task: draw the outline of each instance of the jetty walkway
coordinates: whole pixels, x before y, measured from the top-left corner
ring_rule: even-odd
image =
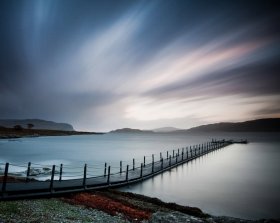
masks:
[[[135,165],[135,160],[133,159],[132,165],[123,167],[120,161],[120,168],[117,172],[111,171],[112,167],[105,162],[103,173],[98,176],[91,177],[87,164],[84,164],[83,169],[83,173],[76,179],[63,179],[63,165],[57,166],[53,165],[50,171],[50,179],[46,181],[33,180],[30,173],[32,171],[31,164],[29,162],[26,171],[26,177],[15,177],[14,173],[9,173],[9,163],[5,163],[1,178],[0,187],[0,200],[6,200],[35,197],[52,196],[68,193],[99,189],[118,187],[139,182],[171,169],[177,166],[190,161],[211,152],[225,147],[234,143],[247,143],[247,141],[217,140],[213,140],[203,144],[195,145],[169,152],[163,155],[160,153],[159,159],[155,160],[153,154],[151,158],[151,162],[147,163],[146,162],[145,156],[142,163],[138,166]]]

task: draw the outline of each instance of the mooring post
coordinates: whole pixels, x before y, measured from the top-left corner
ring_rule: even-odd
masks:
[[[171,166],[171,156],[170,154],[169,161],[169,166]]]
[[[198,154],[201,155],[201,145],[199,143]]]
[[[174,149],[173,151],[173,159],[174,157]]]
[[[129,165],[127,165],[126,172],[126,180],[128,183],[128,177]]]
[[[122,172],[122,161],[120,161],[120,175]]]
[[[84,170],[83,183],[83,187],[86,188],[86,184],[87,172],[87,164],[84,165]]]
[[[178,157],[180,153],[180,151],[179,153],[180,149],[178,149]]]
[[[190,157],[192,157],[192,148],[190,146]]]
[[[163,158],[161,158],[161,170],[163,170]]]
[[[176,154],[176,165],[178,161],[178,154]]]
[[[52,168],[51,176],[50,187],[50,192],[54,191],[53,190],[53,185],[55,170],[55,165],[53,165]]]
[[[181,161],[183,161],[184,157],[184,150],[182,150],[182,157]]]
[[[109,186],[110,182],[110,166],[108,166],[108,172],[107,183]]]
[[[6,186],[8,175],[9,163],[6,163],[5,165],[4,176],[2,184],[2,193],[3,195],[6,190]]]
[[[106,176],[107,168],[107,163],[105,161],[104,168],[104,178]]]
[[[160,151],[160,159],[162,159],[162,153]]]
[[[146,160],[144,155],[144,168],[145,166],[145,160]]]
[[[186,157],[188,160],[188,149],[186,152]]]
[[[30,172],[31,166],[31,162],[28,162],[27,172],[26,177],[26,181],[30,180],[29,179]]]
[[[152,154],[152,173],[154,173],[154,154]]]
[[[135,170],[135,159],[133,157],[133,170]]]
[[[141,179],[143,176],[143,163],[141,163],[140,176]]]
[[[167,153],[167,161],[168,159],[169,156],[168,155],[168,150]]]
[[[63,180],[62,179],[62,174],[63,168],[63,164],[60,164],[60,168],[59,177],[59,181]]]

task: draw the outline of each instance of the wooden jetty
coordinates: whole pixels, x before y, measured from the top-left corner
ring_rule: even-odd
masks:
[[[9,180],[13,175],[9,171],[9,163],[6,163],[1,179],[0,188],[0,200],[6,200],[26,198],[37,197],[61,195],[61,194],[100,189],[107,188],[119,187],[139,182],[171,169],[177,166],[190,161],[211,152],[225,147],[234,143],[240,143],[243,141],[223,140],[212,140],[212,142],[186,147],[170,153],[167,152],[165,157],[161,152],[159,160],[155,160],[153,155],[150,163],[146,163],[145,156],[142,163],[136,168],[134,158],[131,166],[127,165],[123,170],[122,162],[120,162],[120,168],[118,172],[111,172],[111,166],[105,163],[104,168],[104,174],[97,176],[91,177],[86,163],[83,168],[83,174],[77,179],[62,180],[63,174],[63,166],[62,163],[56,171],[56,165],[53,165],[50,174],[50,180],[46,181],[40,181],[30,180],[31,163],[28,163],[26,173],[26,179],[22,178],[16,182],[13,182]],[[59,178],[55,180],[55,176]]]

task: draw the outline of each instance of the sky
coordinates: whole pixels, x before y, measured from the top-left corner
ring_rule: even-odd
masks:
[[[125,127],[147,129],[169,126],[184,128],[218,122],[236,122],[261,118],[280,117],[280,31],[279,27],[280,13],[278,1],[249,1],[153,0],[102,1],[58,0],[1,0],[0,5],[0,119],[17,119],[36,118],[72,124],[76,130],[105,131]]]

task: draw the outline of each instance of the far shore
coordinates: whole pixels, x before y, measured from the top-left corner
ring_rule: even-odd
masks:
[[[0,139],[12,139],[26,137],[31,137],[50,136],[62,136],[81,135],[88,135],[101,134],[105,134],[103,133],[90,132],[78,131],[70,131],[54,130],[34,129],[18,129],[10,128],[0,127]]]

